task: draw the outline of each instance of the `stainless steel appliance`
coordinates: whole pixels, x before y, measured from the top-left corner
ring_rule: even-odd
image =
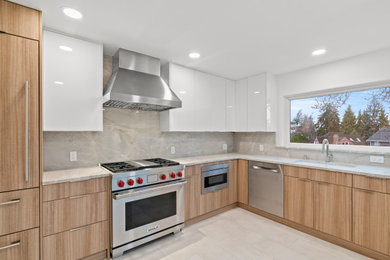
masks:
[[[283,200],[283,194],[284,196],[283,185],[284,181],[283,176],[283,166],[281,165],[261,162],[251,161],[249,163],[249,205],[253,207],[278,216],[283,218],[283,207],[284,209]]]
[[[106,107],[111,107],[131,109],[159,111],[181,107],[182,103],[176,95],[160,75],[160,60],[156,58],[124,49],[119,49],[115,54],[113,60],[113,72],[107,84],[104,89],[104,100],[103,105]]]
[[[101,166],[113,173],[112,180],[112,257],[122,256],[123,252],[162,236],[181,231],[184,226],[184,187],[186,183],[184,179],[184,167],[176,162],[157,158],[136,161],[132,161],[100,164]]]
[[[228,187],[229,183],[228,173],[229,171],[229,164],[227,163],[225,164],[218,164],[202,167],[202,194],[210,192],[214,192],[221,189],[226,188]]]

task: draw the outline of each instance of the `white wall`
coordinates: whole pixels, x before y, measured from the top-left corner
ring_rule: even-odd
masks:
[[[276,142],[276,146],[285,146],[289,135],[288,124],[289,110],[287,97],[297,97],[305,95],[309,92],[330,92],[337,89],[356,87],[363,84],[378,85],[390,80],[390,49],[387,49],[365,54],[342,60],[289,73],[279,75],[276,77],[278,88],[279,97],[278,124]],[[321,57],[312,57],[316,59]]]

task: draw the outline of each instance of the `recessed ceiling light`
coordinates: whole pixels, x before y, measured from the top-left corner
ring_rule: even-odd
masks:
[[[64,82],[59,81],[55,81],[53,82],[57,85],[64,85]]]
[[[179,91],[180,94],[186,94],[186,91],[182,90],[183,91]]]
[[[254,94],[260,94],[260,91],[254,91]]]
[[[189,57],[193,59],[197,59],[200,58],[200,54],[196,52],[191,52],[193,53],[189,53]]]
[[[67,7],[63,7],[65,8],[62,8],[63,13],[69,17],[75,19],[81,19],[83,17],[82,13],[75,9]]]
[[[312,53],[313,56],[317,56],[325,54],[327,51],[326,49],[316,49],[318,50],[314,50]]]
[[[58,49],[62,49],[61,50],[69,52],[72,51],[72,48],[64,45],[62,45],[58,47],[60,48]]]

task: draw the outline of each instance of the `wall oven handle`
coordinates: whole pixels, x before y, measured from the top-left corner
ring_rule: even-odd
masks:
[[[125,193],[119,194],[113,194],[112,197],[114,200],[118,200],[124,198],[130,197],[138,194],[146,192],[150,192],[164,188],[178,186],[184,185],[188,182],[184,180],[176,183],[159,185],[155,187],[148,187],[137,190],[132,190]]]

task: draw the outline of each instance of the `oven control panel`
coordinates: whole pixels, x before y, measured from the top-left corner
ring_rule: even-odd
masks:
[[[159,168],[155,168],[129,172],[120,173],[116,173],[112,175],[112,191],[116,191],[134,188],[161,183],[184,178],[184,165],[178,165],[176,166],[165,167]]]

